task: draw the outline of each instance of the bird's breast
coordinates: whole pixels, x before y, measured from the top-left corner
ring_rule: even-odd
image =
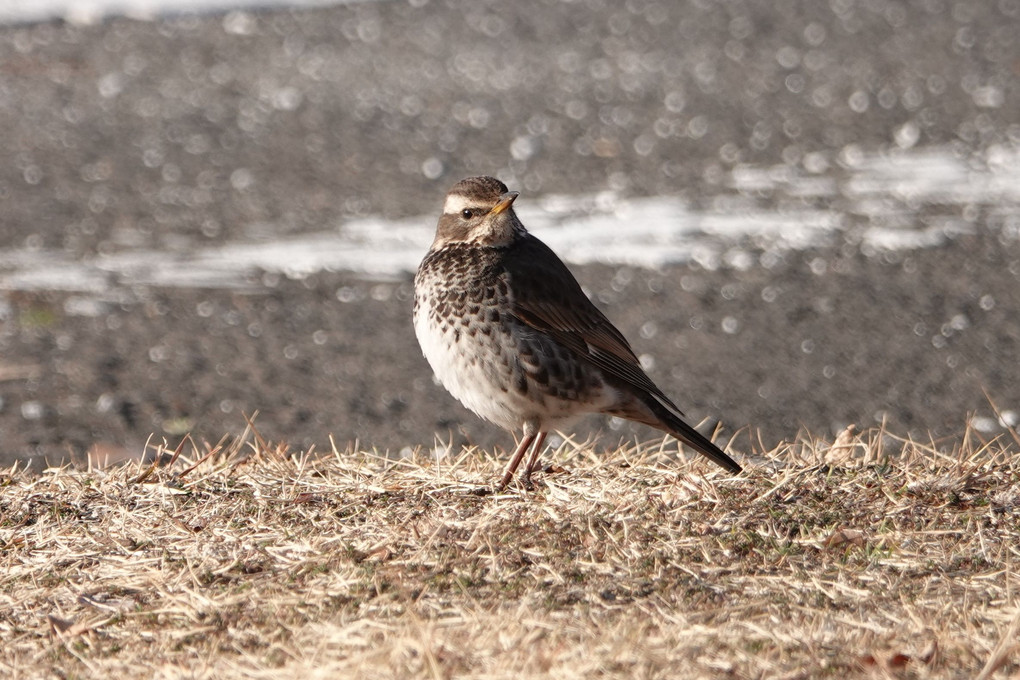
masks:
[[[480,254],[470,258],[455,250],[450,252],[429,253],[415,277],[414,327],[421,349],[439,380],[448,391],[476,414],[506,429],[517,429],[526,421],[538,420],[552,427],[565,424],[577,414],[600,410],[610,400],[601,371],[576,357],[552,337],[527,325],[513,314],[513,282],[493,259]]]

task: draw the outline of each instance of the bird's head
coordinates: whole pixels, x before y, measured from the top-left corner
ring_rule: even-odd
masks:
[[[468,243],[480,246],[501,246],[508,245],[525,234],[526,230],[511,207],[519,193],[515,191],[509,191],[504,183],[490,176],[466,178],[452,187],[446,196],[443,213],[438,222],[435,239],[432,245],[432,251],[454,243]]]

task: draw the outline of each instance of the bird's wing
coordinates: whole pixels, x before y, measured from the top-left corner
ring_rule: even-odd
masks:
[[[588,298],[565,265],[546,245],[529,234],[521,241],[514,245],[504,261],[508,275],[516,280],[510,287],[513,292],[512,307],[514,315],[525,324],[551,337],[579,357],[618,379],[650,394],[678,413],[683,413],[651,380],[640,366],[640,362],[623,335]]]

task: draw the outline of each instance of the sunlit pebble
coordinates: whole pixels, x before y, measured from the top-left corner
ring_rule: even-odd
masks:
[[[660,138],[667,138],[675,136],[681,127],[680,121],[666,118],[657,118],[652,125],[652,129],[655,135]]]
[[[814,351],[815,345],[814,341],[810,339],[806,339],[801,343],[800,347],[802,352],[806,354],[810,354]]]
[[[762,300],[768,303],[774,302],[778,297],[779,293],[779,289],[774,286],[767,286],[761,290],[761,296]]]
[[[740,148],[737,144],[730,142],[720,147],[718,154],[720,159],[724,162],[730,164],[736,163],[740,160],[741,154]],[[734,170],[735,174],[740,169]]]
[[[995,304],[994,298],[990,295],[985,295],[980,298],[979,303],[981,309],[985,311],[989,311],[994,308]]]
[[[513,158],[521,161],[530,159],[537,151],[539,145],[537,140],[533,137],[529,135],[521,135],[513,139],[510,145],[510,153]]]
[[[249,35],[254,32],[257,24],[255,19],[250,13],[239,11],[227,12],[222,21],[223,28],[226,33],[233,35]]]
[[[831,91],[828,85],[824,85],[815,89],[811,94],[812,103],[818,108],[827,108],[832,104],[833,98]]]
[[[228,414],[233,412],[235,407],[233,401],[228,399],[220,401],[219,405],[220,411],[223,413]]]
[[[747,48],[743,43],[736,40],[729,40],[725,43],[723,51],[726,57],[732,61],[739,63],[742,63],[747,53]]]
[[[958,29],[954,37],[954,47],[958,48],[958,51],[965,51],[970,49],[976,44],[977,38],[973,29],[969,26],[964,26]]]
[[[336,293],[336,298],[341,302],[348,303],[363,299],[364,295],[360,289],[348,286],[345,286],[338,289]]]
[[[735,39],[742,40],[751,36],[754,32],[755,26],[751,18],[745,15],[741,15],[733,18],[729,23],[728,29],[731,36]]]
[[[747,271],[754,265],[755,259],[752,254],[745,250],[741,249],[730,249],[724,255],[724,262],[733,269],[739,271]]]
[[[818,275],[825,274],[828,268],[827,262],[822,257],[817,257],[812,259],[809,266],[813,274]]]
[[[435,446],[433,447],[431,453],[434,460],[442,460],[452,456],[452,444],[444,444],[440,442]]]
[[[759,258],[759,262],[762,267],[767,270],[770,270],[783,263],[784,259],[782,253],[774,249],[763,252]]]
[[[646,321],[641,327],[639,332],[641,337],[644,339],[649,339],[654,337],[658,331],[658,325],[653,321]]]
[[[564,112],[568,117],[574,120],[581,120],[588,116],[589,109],[586,102],[579,100],[572,100],[565,105]]]
[[[40,183],[43,178],[43,171],[38,165],[30,164],[23,169],[22,174],[25,182],[30,185],[36,185]]]
[[[820,174],[826,171],[829,167],[829,162],[824,153],[818,152],[809,152],[804,155],[803,160],[803,165],[806,171],[813,174]]]
[[[21,408],[21,413],[24,420],[37,420],[43,417],[44,410],[43,405],[37,401],[27,401],[22,403]]]
[[[760,121],[754,125],[750,142],[751,146],[756,150],[761,151],[768,147],[772,132],[768,124],[763,121]]]
[[[803,34],[805,41],[811,46],[816,47],[822,44],[826,37],[826,28],[821,24],[816,22],[812,22],[805,27]]]
[[[62,333],[57,335],[55,339],[57,348],[62,351],[67,351],[73,344],[73,338],[70,334]]]
[[[806,84],[806,79],[801,73],[793,73],[788,75],[784,81],[784,84],[789,92],[793,94],[800,94],[803,90]]]
[[[934,335],[931,339],[932,344],[936,349],[940,349],[944,348],[948,345],[946,338],[942,335]]]
[[[789,166],[795,166],[800,163],[803,157],[803,151],[797,144],[791,144],[783,147],[781,154],[783,162]]]
[[[630,187],[632,179],[631,175],[625,172],[618,171],[610,173],[607,179],[607,184],[612,191],[617,192],[622,192]]]
[[[963,314],[955,314],[947,325],[953,331],[961,331],[967,329],[970,325],[969,319]],[[948,334],[944,330],[943,334]]]
[[[393,289],[391,285],[385,284],[380,284],[373,287],[370,294],[373,300],[381,302],[388,301],[393,296]]]
[[[909,85],[901,96],[901,102],[905,109],[909,111],[915,110],[921,106],[924,98],[921,89],[915,85]]]
[[[644,371],[648,372],[654,370],[656,363],[654,357],[650,354],[645,353],[639,356],[639,361],[641,366]]]
[[[149,348],[148,355],[151,362],[158,363],[164,361],[170,356],[170,349],[164,345],[157,345]]]
[[[857,90],[851,94],[848,100],[848,105],[853,112],[858,113],[865,113],[869,107],[870,101],[868,94],[862,90]]]
[[[740,324],[738,319],[732,316],[728,316],[723,318],[721,325],[723,331],[728,334],[735,334],[739,330]]]
[[[254,184],[255,180],[253,173],[249,170],[245,168],[238,168],[231,173],[230,178],[230,182],[233,188],[238,191],[246,190]]]
[[[263,331],[261,324],[254,322],[248,325],[247,330],[248,335],[253,338],[257,338],[261,336]]]
[[[776,60],[784,69],[792,69],[798,66],[801,61],[801,52],[795,47],[787,45],[780,48],[776,53]]]
[[[894,141],[897,146],[902,149],[908,149],[914,146],[918,141],[920,137],[920,129],[913,121],[909,121],[894,131]]]
[[[996,431],[999,426],[998,420],[994,418],[981,416],[973,416],[970,420],[969,424],[971,428],[979,432],[988,433]]]
[[[613,291],[618,293],[624,291],[633,279],[633,272],[627,268],[622,268],[617,271],[610,282],[610,286]]]
[[[297,88],[291,87],[285,87],[275,91],[272,95],[272,105],[274,109],[282,111],[294,111],[299,107],[303,99],[303,95]]]
[[[102,316],[108,313],[108,305],[103,301],[90,297],[74,296],[67,299],[63,305],[65,313],[71,316],[75,316],[95,318]],[[66,343],[70,343],[70,338],[68,338]],[[58,338],[58,347],[61,341]],[[61,347],[61,349],[66,349],[69,347]]]
[[[479,129],[483,129],[487,127],[491,118],[490,112],[486,108],[477,106],[469,109],[467,116],[467,122],[472,128]]]
[[[176,183],[181,179],[182,173],[179,167],[172,163],[166,163],[161,170],[161,176],[164,181],[168,183]]]
[[[112,98],[118,95],[123,90],[123,79],[120,73],[109,73],[100,78],[97,85],[100,95],[105,98]]]
[[[212,316],[215,310],[214,304],[210,301],[201,301],[196,307],[196,312],[200,317],[207,318]]]
[[[812,305],[815,311],[820,314],[831,314],[834,310],[834,304],[831,298],[827,296],[821,296],[814,299]]]
[[[884,109],[890,109],[894,107],[898,101],[898,97],[893,89],[889,87],[883,87],[878,93],[876,97],[879,106]]]
[[[1004,102],[1004,93],[1000,88],[993,86],[983,86],[975,89],[971,94],[975,105],[982,108],[1000,108]]]
[[[822,373],[825,378],[830,379],[836,375],[836,368],[831,365],[826,365],[823,369]]]
[[[715,82],[717,75],[717,67],[714,61],[706,60],[697,63],[694,68],[694,75],[700,84],[705,85],[709,85]]]
[[[848,144],[841,149],[839,155],[839,162],[848,167],[853,168],[860,166],[865,159],[865,154],[859,145],[855,144]]]
[[[605,59],[595,59],[589,63],[589,72],[593,79],[598,80],[605,80],[611,77],[612,73],[612,68],[609,62]]]
[[[664,99],[664,104],[667,110],[673,113],[678,113],[682,112],[686,105],[686,98],[683,91],[679,90],[674,90],[667,94]]]
[[[294,360],[299,356],[299,352],[298,348],[294,345],[288,345],[284,347],[283,353],[284,357],[289,360]]]
[[[327,342],[328,338],[328,333],[322,329],[314,331],[312,335],[313,343],[317,345],[323,345]]]
[[[641,156],[647,156],[652,152],[655,146],[655,139],[653,136],[646,134],[642,134],[635,139],[633,146],[636,153]]]
[[[687,129],[688,136],[693,139],[701,139],[709,130],[709,122],[706,116],[699,115],[694,117],[688,122]]]
[[[444,165],[442,161],[435,157],[430,157],[421,164],[421,172],[427,179],[434,180],[439,178],[444,173]]]
[[[707,271],[715,271],[719,269],[720,265],[720,256],[716,249],[708,246],[695,246],[691,251],[690,255],[691,261],[695,263],[703,269]]]
[[[1005,410],[1000,413],[999,423],[1005,427],[1013,427],[1017,425],[1020,420],[1016,411],[1010,410]]]
[[[111,411],[115,405],[116,401],[113,395],[107,393],[103,393],[96,399],[95,410],[100,413],[105,413]]]
[[[566,51],[559,54],[556,58],[556,64],[559,69],[565,73],[575,73],[581,69],[585,61],[577,51]]]

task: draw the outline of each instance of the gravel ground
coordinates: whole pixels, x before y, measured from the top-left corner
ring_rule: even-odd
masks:
[[[1020,143],[1018,3],[847,2],[826,3],[583,2],[563,3],[379,2],[323,9],[173,17],[149,22],[115,19],[91,27],[54,22],[0,28],[0,135],[9,161],[0,165],[1,247],[55,250],[82,258],[146,247],[180,255],[200,245],[326,230],[360,215],[400,217],[438,212],[444,190],[466,174],[495,173],[527,195],[613,190],[626,196],[670,195],[708,206],[731,169],[742,163],[834,168],[848,148],[873,152],[902,147],[947,146],[964,158]],[[326,444],[328,435],[394,451],[443,438],[509,446],[509,437],[478,422],[433,384],[410,326],[410,280],[368,281],[344,273],[323,273],[300,281],[256,276],[254,291],[139,288],[113,279],[108,290],[82,294],[17,290],[0,292],[0,459],[78,456],[91,447],[136,453],[150,433],[173,440],[187,430],[212,441],[244,427],[242,413],[256,411],[264,437],[288,439],[295,447]],[[767,268],[705,270],[692,265],[657,272],[591,265],[577,275],[641,353],[654,360],[652,375],[693,416],[719,418],[729,432],[750,425],[768,442],[793,438],[802,426],[823,437],[850,422],[868,426],[885,417],[895,433],[959,435],[971,413],[993,415],[983,389],[1005,410],[1020,411],[1020,247],[993,206],[907,205],[904,219],[917,221],[934,208],[974,226],[971,234],[922,251],[865,254],[851,237],[829,249],[791,254]],[[651,432],[592,421],[606,445]],[[847,213],[848,233],[871,217]],[[775,200],[767,192],[743,197],[760,206]]]

